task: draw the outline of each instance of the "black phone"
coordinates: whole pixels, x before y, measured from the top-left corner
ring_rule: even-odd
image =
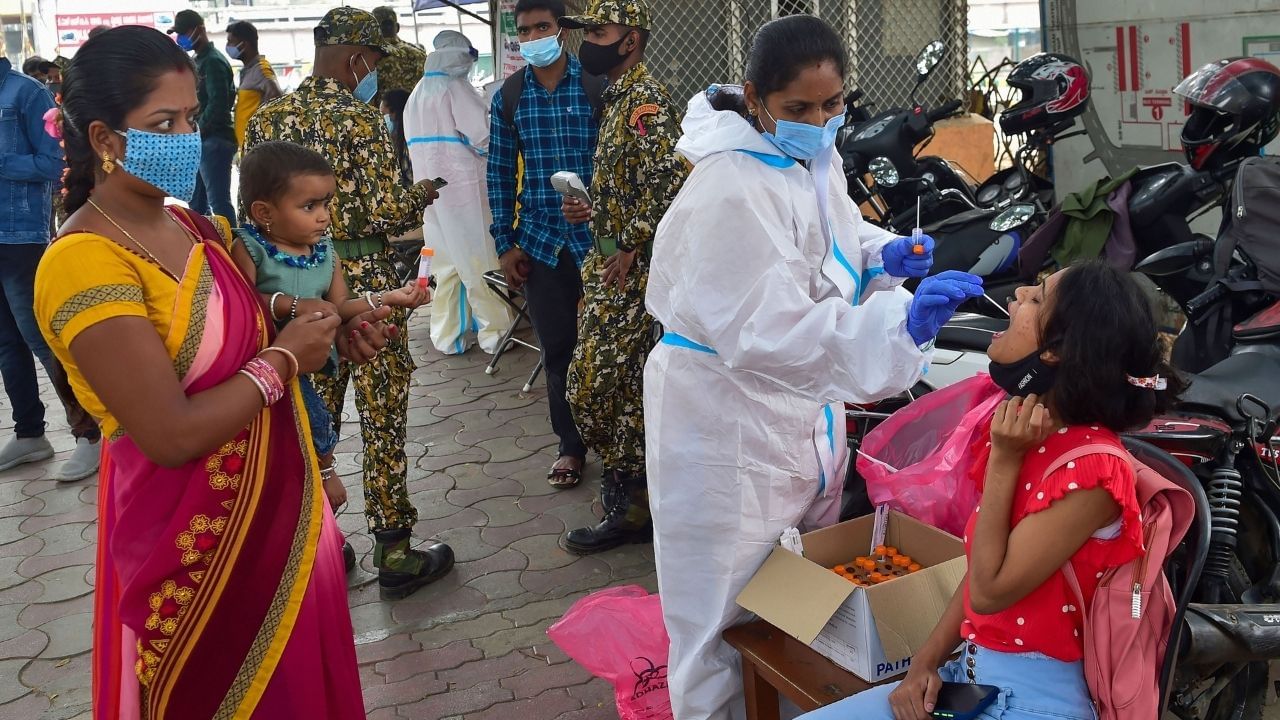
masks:
[[[448,185],[448,181],[443,178],[437,177],[431,181],[436,190],[438,190]]]
[[[936,704],[930,716],[940,720],[974,720],[998,698],[999,688],[988,685],[944,682],[938,696]]]

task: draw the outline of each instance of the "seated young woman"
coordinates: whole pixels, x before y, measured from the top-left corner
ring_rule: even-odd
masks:
[[[988,432],[979,438],[972,476],[982,495],[966,527],[964,540],[969,570],[944,615],[902,681],[875,688],[804,716],[805,720],[859,719],[928,720],[944,681],[998,686],[999,697],[980,717],[990,720],[1091,720],[1096,717],[1083,670],[1084,610],[1061,570],[1069,560],[1088,604],[1106,570],[1129,562],[1143,553],[1134,471],[1124,459],[1107,454],[1085,454],[1045,476],[1068,452],[1093,443],[1121,447],[1120,432],[1144,425],[1175,398],[1182,385],[1166,364],[1148,299],[1131,277],[1099,261],[1060,270],[1038,286],[1020,288],[1010,305],[1010,328],[994,337],[989,352],[992,379],[1011,395],[995,412]],[[947,662],[960,645],[960,660]]]

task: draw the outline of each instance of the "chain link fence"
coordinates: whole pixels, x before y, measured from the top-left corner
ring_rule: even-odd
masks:
[[[716,82],[741,82],[751,42],[756,30],[769,20],[789,14],[812,13],[826,20],[844,37],[850,54],[850,89],[862,89],[866,101],[883,108],[907,103],[915,83],[914,57],[932,40],[941,40],[948,49],[943,61],[922,87],[918,99],[931,106],[964,96],[970,84],[967,75],[967,0],[650,0],[654,26],[647,62],[654,75],[666,84],[679,103]],[[570,0],[571,9],[585,4],[580,0]]]

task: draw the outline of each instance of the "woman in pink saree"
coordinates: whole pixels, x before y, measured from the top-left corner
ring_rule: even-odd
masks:
[[[229,233],[199,215],[163,205],[167,195],[189,200],[200,156],[194,67],[171,39],[153,29],[121,26],[86,42],[67,71],[61,127],[69,168],[65,183],[69,219],[41,263],[36,282],[36,314],[81,403],[99,420],[107,440],[99,487],[99,535],[94,634],[94,717],[110,719],[223,718],[364,718],[338,532],[322,488],[295,376],[322,367],[339,325],[337,317],[303,316],[276,335],[256,292],[242,277],[228,253]],[[352,354],[376,352],[377,332],[361,335]]]

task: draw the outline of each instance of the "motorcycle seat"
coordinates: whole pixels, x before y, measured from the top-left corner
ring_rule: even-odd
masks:
[[[994,334],[1008,329],[1008,320],[992,318],[976,314],[957,314],[946,324],[940,330],[936,340],[936,347],[954,350],[962,350],[986,353],[990,345]]]
[[[1183,395],[1181,404],[1188,408],[1218,415],[1235,425],[1242,425],[1248,420],[1240,411],[1238,400],[1245,393],[1251,394],[1269,405],[1272,411],[1272,420],[1280,410],[1280,361],[1266,354],[1254,352],[1247,352],[1232,355],[1201,373],[1186,375],[1191,385]]]

